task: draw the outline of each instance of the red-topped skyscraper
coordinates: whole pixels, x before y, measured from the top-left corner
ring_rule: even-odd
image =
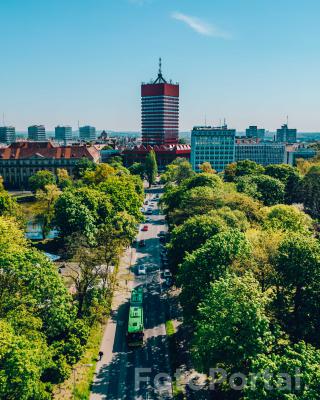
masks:
[[[179,128],[179,84],[173,84],[170,80],[169,84],[162,75],[161,66],[161,57],[159,60],[159,70],[157,79],[152,83],[146,84],[142,83],[141,88],[141,100],[142,122],[142,141],[144,145],[178,144]]]

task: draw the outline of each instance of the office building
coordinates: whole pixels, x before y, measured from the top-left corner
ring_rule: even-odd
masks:
[[[4,143],[8,144],[12,143],[16,141],[16,136],[15,127],[11,126],[4,126],[0,127],[0,143]]]
[[[27,141],[13,143],[5,148],[0,148],[0,174],[2,177],[6,188],[10,188],[27,189],[29,177],[33,175],[40,170],[48,170],[56,174],[58,168],[66,169],[71,177],[73,175],[75,165],[80,159],[87,158],[94,162],[100,162],[100,155],[99,151],[95,146],[83,145],[70,145],[60,146],[49,141],[37,141],[35,142]]]
[[[276,140],[277,142],[290,143],[295,143],[297,140],[297,129],[289,129],[287,124],[283,124],[280,129],[277,129],[276,136]]]
[[[249,138],[257,138],[261,140],[263,140],[265,135],[265,129],[258,129],[258,127],[256,126],[248,126],[250,127],[246,129],[246,137]]]
[[[44,141],[46,140],[46,136],[45,127],[42,125],[34,125],[29,127],[28,128],[28,139],[32,141]]]
[[[55,127],[55,140],[58,141],[71,141],[72,139],[72,128],[69,126],[59,126]]]
[[[235,158],[235,136],[236,132],[235,129],[229,129],[226,125],[219,127],[213,127],[201,126],[193,128],[191,136],[191,161],[192,167],[196,172],[200,171],[200,165],[205,162],[209,162],[211,164],[212,168],[219,172],[223,171],[228,164],[234,162]]]
[[[160,58],[158,77],[151,83],[146,84],[142,82],[141,89],[142,144],[147,145],[178,144],[179,128],[179,84],[173,84],[170,80],[169,84],[163,77],[161,69],[161,60]]]
[[[95,141],[96,139],[96,128],[92,126],[84,126],[79,128],[79,134],[80,140],[89,141]]]
[[[311,159],[317,156],[317,152],[314,148],[306,147],[303,145],[299,145],[295,144],[297,145],[288,145],[286,149],[286,163],[296,167],[297,163],[297,160],[301,159],[306,160]]]
[[[285,155],[285,143],[265,142],[261,143],[258,141],[241,139],[237,139],[235,146],[235,161],[250,160],[255,162],[264,166],[271,164],[282,164],[286,162]]]

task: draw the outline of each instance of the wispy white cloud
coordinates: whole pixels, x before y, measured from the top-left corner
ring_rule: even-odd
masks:
[[[219,38],[229,39],[231,36],[230,34],[221,30],[217,27],[202,20],[196,17],[188,15],[178,12],[173,12],[171,15],[172,18],[183,22],[192,29],[198,33],[203,35],[208,36]]]

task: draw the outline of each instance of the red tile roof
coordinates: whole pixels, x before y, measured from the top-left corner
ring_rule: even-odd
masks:
[[[79,159],[83,157],[86,157],[94,161],[98,161],[99,157],[99,151],[95,146],[79,145],[72,145],[60,146],[50,141],[42,142],[37,142],[26,141],[22,142],[17,142],[12,144],[5,148],[0,148],[0,159],[22,159],[31,158],[35,156],[52,159],[60,159],[64,158],[68,159],[73,158]]]
[[[133,153],[147,153],[153,150],[157,153],[164,153],[171,154],[169,153],[182,154],[187,154],[191,152],[191,148],[190,145],[184,144],[174,144],[172,145],[153,145],[155,146],[147,145],[143,145],[137,146],[133,148],[124,148],[123,151],[124,154]]]

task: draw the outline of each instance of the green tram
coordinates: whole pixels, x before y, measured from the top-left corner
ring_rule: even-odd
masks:
[[[133,289],[131,293],[130,305],[129,314],[127,336],[127,342],[129,347],[138,347],[143,345],[144,332],[143,309],[143,288],[144,287],[140,286]]]

